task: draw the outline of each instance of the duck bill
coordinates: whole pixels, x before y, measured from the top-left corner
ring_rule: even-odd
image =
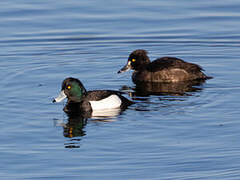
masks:
[[[131,61],[128,61],[128,62],[123,68],[118,71],[118,73],[122,73],[127,71],[131,69]]]
[[[62,101],[67,97],[65,93],[64,94],[64,90],[62,90],[58,96],[59,97],[57,97],[53,99],[53,103],[57,102],[61,102]]]

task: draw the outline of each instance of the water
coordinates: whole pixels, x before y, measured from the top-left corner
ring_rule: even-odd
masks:
[[[240,13],[240,3],[236,0],[225,1],[221,0],[217,1],[132,1],[57,1],[29,2],[25,0],[0,2],[0,58],[1,92],[0,110],[1,114],[0,125],[0,179],[147,179],[240,179],[239,107],[240,83],[239,77]],[[134,85],[131,80],[131,72],[118,75],[118,70],[126,63],[129,53],[138,48],[147,49],[152,60],[161,56],[175,56],[199,64],[206,70],[206,74],[215,77],[199,86],[197,91],[187,93],[182,96],[174,95],[150,95],[133,97],[135,104],[119,115],[100,120],[96,118],[69,118],[62,112],[63,104],[52,104],[51,100],[59,93],[62,80],[67,77],[72,76],[80,79],[88,90],[97,89],[106,89],[121,90],[127,93],[134,93]]]

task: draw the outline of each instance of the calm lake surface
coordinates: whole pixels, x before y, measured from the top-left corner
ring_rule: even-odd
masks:
[[[0,1],[0,73],[1,77],[0,126],[0,179],[103,179],[116,180],[129,179],[133,180],[186,179],[240,179],[240,80],[239,75],[240,59],[240,0],[198,1],[134,1],[84,1],[62,0],[56,1],[48,0],[40,2],[18,1]],[[198,90],[179,95],[169,94],[138,96],[130,97],[129,94],[134,94],[135,85],[131,80],[131,72],[117,74],[118,70],[126,64],[129,53],[139,48],[148,50],[151,60],[163,56],[174,56],[200,65],[205,69],[205,73],[214,78],[196,87]],[[125,92],[124,96],[137,102],[119,115],[103,118],[69,118],[62,110],[64,103],[52,104],[52,100],[60,91],[62,81],[69,76],[79,78],[88,90],[99,89],[111,89]]]

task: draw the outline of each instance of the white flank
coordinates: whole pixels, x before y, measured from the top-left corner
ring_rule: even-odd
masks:
[[[90,103],[93,111],[94,110],[109,109],[116,108],[120,107],[120,106],[122,102],[120,98],[116,95],[112,95],[104,99],[97,101],[90,101]]]
[[[108,117],[109,118],[115,117],[120,114],[121,110],[120,108],[113,108],[111,109],[106,109],[98,110],[94,110],[91,115],[91,118],[96,119],[96,118],[99,119]]]

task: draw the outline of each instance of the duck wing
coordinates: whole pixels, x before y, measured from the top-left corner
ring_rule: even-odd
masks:
[[[112,95],[116,95],[112,100],[114,101],[110,104],[112,104],[116,103],[116,100],[118,104],[119,102],[119,98],[121,103],[119,107],[123,109],[130,105],[135,103],[129,100],[125,97],[121,95],[122,93],[118,91],[110,90],[95,90],[93,91],[88,91],[86,95],[83,99],[83,104],[89,104],[90,101],[100,101],[105,99]]]
[[[197,65],[198,64],[190,63],[186,62],[181,59],[173,57],[164,57],[157,59],[152,62],[147,66],[147,70],[151,72],[162,71],[160,70],[169,69],[175,69],[177,68],[187,70],[185,71],[193,73],[195,72],[199,72],[203,70],[201,66]]]
[[[96,101],[109,97],[109,96],[114,94],[116,95],[120,95],[122,94],[118,91],[110,90],[96,90],[92,91],[88,91],[84,98],[84,100],[92,101]]]

